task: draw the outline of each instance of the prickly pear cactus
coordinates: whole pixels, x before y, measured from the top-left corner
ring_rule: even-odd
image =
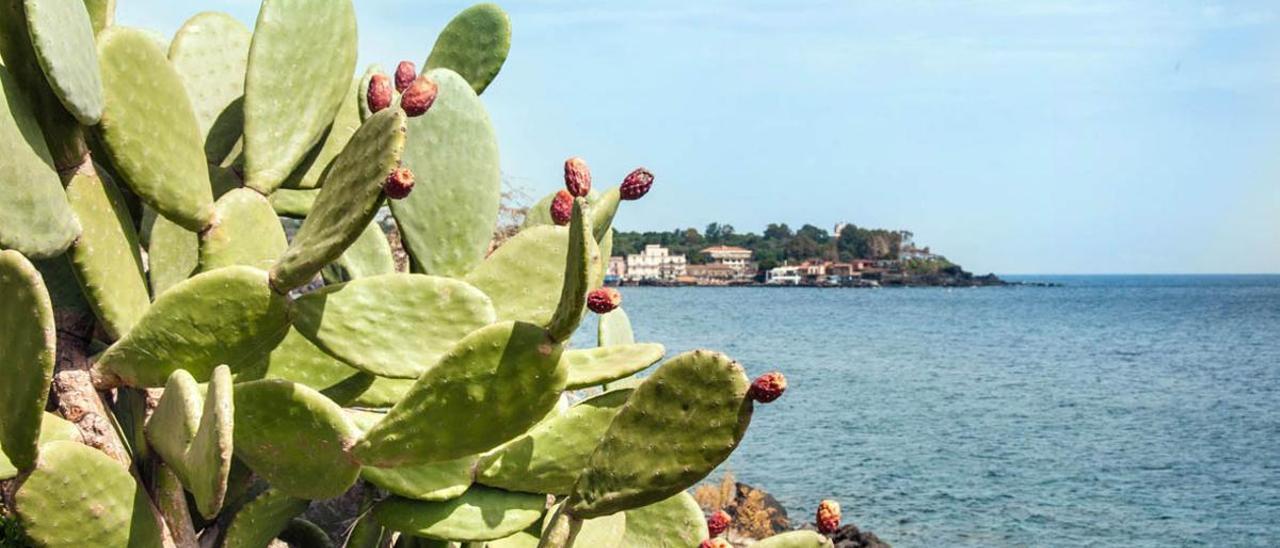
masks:
[[[652,174],[609,177],[623,184],[591,190],[591,172],[581,157],[566,162],[565,189],[536,206],[517,235],[491,250],[501,182],[495,126],[479,94],[495,82],[511,45],[511,20],[494,4],[472,6],[448,21],[424,63],[399,62],[393,78],[376,66],[356,75],[356,21],[353,0],[264,0],[254,26],[212,11],[191,16],[167,47],[146,30],[114,26],[114,1],[2,0],[0,7],[0,357],[0,495],[30,544],[38,546],[265,546],[274,539],[310,546],[600,546],[691,546],[709,533],[687,490],[724,460],[744,436],[756,402],[771,401],[786,387],[779,374],[754,387],[734,360],[707,350],[667,359],[661,343],[637,342],[617,291],[601,287],[615,216],[652,187]],[[597,345],[574,340],[588,313],[599,314]],[[408,271],[397,269],[392,241],[408,255]],[[633,378],[661,362],[645,380]]]

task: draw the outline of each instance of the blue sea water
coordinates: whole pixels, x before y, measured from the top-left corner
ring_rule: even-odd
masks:
[[[778,368],[786,373],[791,387],[781,400],[758,409],[745,441],[725,465],[742,481],[768,489],[798,518],[809,519],[819,499],[840,499],[846,519],[898,546],[1280,546],[1280,276],[1066,276],[1009,279],[1062,282],[1063,287],[827,289],[791,288],[622,288],[639,340],[664,342],[671,353],[702,347],[722,350],[742,362],[751,375]]]

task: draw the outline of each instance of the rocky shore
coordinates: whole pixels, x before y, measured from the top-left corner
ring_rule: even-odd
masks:
[[[731,474],[727,474],[719,484],[705,484],[695,489],[695,498],[708,514],[723,509],[733,520],[723,537],[736,547],[747,547],[764,538],[794,530],[818,530],[812,519],[792,519],[782,505],[771,495],[763,490],[744,483],[734,481]],[[845,516],[845,523],[828,536],[836,548],[890,548],[890,544],[882,540],[870,531],[862,530],[850,521],[850,516]]]

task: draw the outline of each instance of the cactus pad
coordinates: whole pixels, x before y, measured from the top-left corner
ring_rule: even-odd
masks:
[[[226,159],[242,135],[244,122],[243,103],[245,74],[252,35],[246,27],[232,16],[216,12],[202,12],[188,19],[176,33],[168,51],[168,56],[174,68],[180,76],[192,104],[207,159],[211,163],[219,163]]]
[[[94,28],[83,0],[25,0],[24,4],[28,30],[36,57],[52,90],[66,109],[80,124],[88,126],[96,125],[102,115],[104,101],[102,81],[94,41]]]
[[[359,93],[358,86],[360,80],[356,79],[351,82],[349,91],[344,97],[331,125],[327,130],[319,146],[314,147],[304,160],[282,184],[282,188],[299,189],[307,189],[316,188],[321,183],[323,174],[346,145],[362,123],[358,98]]]
[[[98,42],[98,53],[101,64],[106,103],[99,128],[99,134],[115,169],[133,191],[149,206],[170,220],[192,231],[201,231],[213,213],[213,200],[202,139],[192,107],[179,76],[167,59],[160,45],[143,31],[113,26],[103,32]]]
[[[310,213],[320,189],[302,190],[278,189],[270,195],[270,203],[278,215],[298,219],[304,218]]]
[[[620,202],[620,190],[615,186],[600,194],[599,198],[591,203],[591,209],[590,213],[594,236],[598,241],[602,241],[610,230]]]
[[[289,245],[278,217],[266,197],[249,188],[237,188],[225,194],[217,200],[212,224],[200,235],[199,258],[199,271],[208,271],[230,265],[245,265],[267,270]]]
[[[482,3],[468,8],[457,15],[441,32],[426,63],[426,68],[450,68],[465,78],[477,94],[481,94],[498,74],[508,54],[511,44],[511,25],[508,15],[496,4]]]
[[[278,378],[303,384],[317,390],[336,403],[345,405],[358,395],[366,391],[374,381],[375,377],[353,368],[318,348],[294,329],[290,328],[283,340],[256,364],[242,371],[237,379],[244,380],[263,378]]]
[[[352,245],[345,250],[334,262],[326,266],[321,272],[327,283],[338,283],[378,275],[396,272],[395,257],[385,234],[375,219],[366,227]]]
[[[169,466],[193,496],[200,514],[210,520],[220,511],[226,493],[231,464],[233,435],[233,400],[230,370],[224,365],[215,369],[203,403],[196,380],[184,370],[177,370],[170,376],[160,401],[146,426],[146,434],[151,446]]]
[[[82,224],[82,234],[73,246],[69,254],[77,278],[84,294],[108,336],[113,339],[121,337],[131,329],[143,315],[150,304],[150,295],[145,277],[137,235],[124,198],[110,179],[101,178],[90,171],[75,173],[66,188],[67,197]]]
[[[84,0],[84,4],[89,15],[95,36],[114,22],[115,8],[116,0]]]
[[[554,407],[564,386],[566,375],[559,361],[563,350],[540,326],[517,322],[503,322],[482,328],[466,336],[424,373],[386,417],[367,432],[355,449],[356,456],[366,465],[387,466],[444,461],[488,450],[524,432]]]
[[[321,190],[306,220],[272,271],[273,285],[282,291],[294,288],[306,283],[325,265],[337,258],[372,220],[383,199],[382,186],[388,175],[399,163],[405,142],[405,114],[398,109],[387,109],[373,116],[360,127],[325,175]]]
[[[563,358],[567,363],[569,379],[567,388],[572,390],[585,388],[610,382],[630,376],[661,360],[665,353],[664,345],[654,343],[638,343],[566,351]]]
[[[399,378],[416,378],[466,335],[495,321],[492,303],[486,295],[462,281],[426,275],[393,273],[358,279],[347,283],[329,286],[303,296],[296,301],[294,327],[322,349],[354,367],[381,376]]]
[[[306,511],[309,501],[293,497],[273,488],[262,492],[243,506],[231,519],[222,545],[228,548],[252,548],[268,546],[275,537],[286,528],[291,520]]]
[[[339,406],[315,390],[300,384],[276,379],[239,383],[235,388],[235,454],[276,489],[292,496],[309,499],[327,499],[341,495],[356,481],[360,467],[346,451],[360,434]]]
[[[411,118],[408,127],[409,140],[404,151],[404,165],[412,169],[421,184],[405,199],[393,201],[391,205],[406,248],[419,271],[435,275],[460,277],[480,263],[488,247],[497,218],[501,187],[501,179],[496,135],[482,103],[462,77],[448,69],[436,69],[425,73],[438,84],[438,96],[428,115]]]
[[[35,464],[42,420],[53,373],[56,347],[56,333],[52,304],[42,278],[33,265],[19,252],[4,249],[0,254],[0,326],[5,326],[0,331],[0,375],[5,379],[0,385],[0,449],[18,469],[28,469]]]
[[[581,523],[573,537],[573,543],[565,546],[579,547],[624,548],[631,546],[622,543],[627,525],[627,515],[621,511],[614,514],[588,519]],[[560,505],[558,505],[548,512],[543,524],[544,531],[552,525],[553,519],[559,516]]]
[[[739,364],[719,353],[697,350],[682,354],[665,363],[643,382],[620,411],[601,440],[566,504],[570,514],[580,518],[591,518],[654,503],[680,492],[703,478],[729,455],[741,439],[751,418],[752,402],[747,397],[749,382]]]
[[[246,185],[267,195],[276,189],[301,161],[331,123],[350,85],[356,62],[356,19],[351,0],[331,0],[320,2],[305,0],[265,0],[260,8],[250,48],[244,91],[244,145]]]
[[[359,407],[372,408],[390,408],[400,401],[416,382],[416,379],[398,379],[382,377],[375,377],[373,383],[364,391],[351,400],[350,405]]]
[[[31,475],[20,485],[15,496],[16,511],[27,534],[41,546],[60,547],[102,546],[107,547],[160,546],[163,528],[147,494],[130,474],[129,470],[97,449],[73,441],[56,441],[47,445]]]
[[[622,544],[626,546],[643,546],[657,548],[682,548],[696,546],[704,539],[709,538],[709,533],[704,515],[696,500],[685,490],[667,499],[647,506],[626,511],[626,529]]]
[[[584,217],[586,204],[585,199],[579,198],[573,202],[563,281],[560,298],[555,311],[548,325],[548,330],[557,341],[566,341],[575,332],[585,313],[586,295],[593,285],[593,280],[599,280],[601,260],[598,249],[591,235],[591,226]]]
[[[564,494],[570,491],[581,470],[585,467],[599,440],[620,408],[631,394],[632,390],[616,390],[592,397],[573,406],[563,413],[551,417],[536,425],[524,434],[483,456],[477,466],[477,481],[486,485],[521,492]]]
[[[452,500],[436,502],[416,501],[393,496],[374,505],[371,513],[377,521],[387,528],[420,537],[460,541],[484,541],[507,537],[537,522],[543,516],[546,499],[544,495],[517,493],[479,486],[474,486],[461,496]]]
[[[568,227],[536,226],[522,231],[498,248],[464,279],[492,297],[499,320],[518,320],[544,325],[549,323],[559,303],[564,283],[565,267],[569,246],[569,231]],[[587,245],[594,250],[590,255],[599,261],[598,248],[593,240]],[[599,281],[593,281],[588,287],[597,287]],[[599,272],[598,263],[593,272]]]
[[[618,307],[611,312],[600,316],[597,328],[597,342],[599,347],[634,344],[635,340],[631,323],[628,316],[622,307]]]
[[[197,271],[199,258],[199,236],[163,217],[157,216],[151,226],[148,247],[148,259],[150,287],[153,297],[157,297],[174,285],[190,277]]]
[[[363,467],[360,474],[363,479],[395,495],[413,500],[441,501],[460,497],[472,484],[472,469],[476,462],[477,457],[472,455],[449,461],[389,468]],[[348,410],[348,415],[357,426],[366,431],[384,417],[384,413]]]
[[[833,542],[829,538],[814,531],[804,530],[786,532],[760,540],[751,546],[757,548],[833,548]]]
[[[16,250],[34,259],[50,258],[61,254],[80,233],[80,227],[67,200],[47,146],[26,92],[6,66],[0,66],[0,148],[4,149],[0,157],[0,202],[5,206],[0,208],[0,248]]]
[[[80,442],[82,438],[79,429],[72,423],[53,413],[45,412],[40,425],[39,440],[38,445],[42,446],[55,441],[69,441]],[[0,481],[11,479],[15,477],[19,471],[4,453],[0,450]]]
[[[108,384],[122,383],[138,387],[161,387],[175,369],[186,369],[199,381],[207,381],[216,365],[227,364],[235,370],[266,348],[271,348],[283,338],[289,324],[289,303],[287,298],[271,291],[265,272],[246,266],[232,266],[201,274],[176,285],[160,296],[132,330],[103,353],[94,367],[95,373]]]

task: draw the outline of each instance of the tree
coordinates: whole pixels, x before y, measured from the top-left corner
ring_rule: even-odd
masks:
[[[805,236],[819,244],[826,243],[830,238],[829,232],[824,229],[819,228],[810,224],[805,224],[796,232],[797,236]]]
[[[786,223],[776,224],[771,222],[764,231],[763,238],[767,240],[778,240],[782,241],[789,240],[793,235],[792,231]]]

